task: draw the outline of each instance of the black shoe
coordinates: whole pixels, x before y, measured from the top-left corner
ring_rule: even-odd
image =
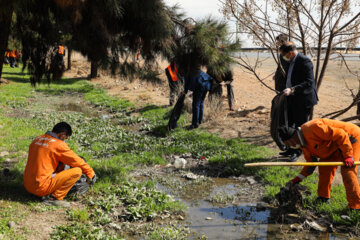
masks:
[[[314,201],[317,203],[327,203],[330,199],[329,198],[321,197],[316,197],[318,198]]]
[[[299,157],[300,157],[301,153],[295,152],[293,152],[289,157],[288,162],[296,162]]]
[[[199,127],[199,125],[189,125],[191,126],[187,127],[187,130],[191,130]]]
[[[279,153],[279,155],[284,156],[288,156],[292,155],[293,151],[294,150],[290,148],[285,151]]]

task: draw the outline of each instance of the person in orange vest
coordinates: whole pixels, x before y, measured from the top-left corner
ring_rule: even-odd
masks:
[[[360,188],[357,176],[357,166],[353,163],[359,161],[360,155],[360,128],[354,124],[335,120],[325,119],[314,119],[302,125],[297,129],[283,126],[279,128],[279,134],[285,145],[293,148],[297,148],[301,149],[307,162],[317,161],[318,158],[320,162],[344,162],[345,165],[341,167],[341,173],[346,192],[346,196],[349,209],[355,210],[360,210]],[[330,193],[333,180],[337,166],[319,166],[318,196],[317,201],[322,202],[327,202],[330,198]],[[292,179],[288,184],[292,185],[300,183],[303,179],[313,173],[315,167],[305,166],[302,170],[299,175]]]
[[[174,104],[176,96],[182,91],[184,84],[184,78],[179,74],[178,67],[174,61],[172,61],[170,65],[165,69],[165,71],[169,84],[170,92],[170,96],[169,98],[170,102],[170,106],[172,106]]]
[[[52,205],[56,206],[69,207],[71,204],[63,200],[69,191],[78,180],[83,172],[87,177],[87,181],[91,184],[95,183],[96,179],[96,175],[93,169],[80,157],[73,152],[65,142],[66,139],[72,135],[72,128],[67,122],[60,122],[53,127],[52,131],[48,131],[43,135],[36,137],[30,145],[29,148],[28,158],[24,174],[24,186],[28,192],[37,196],[42,197],[46,205]],[[64,164],[69,166],[72,168],[66,170],[62,169]]]
[[[18,50],[11,50],[9,53],[9,57],[10,67],[12,67],[13,68],[18,66],[17,63],[16,58],[17,60],[17,55],[16,51]]]
[[[56,51],[56,56],[58,60],[60,65],[64,67],[65,67],[64,59],[65,53],[66,53],[65,48],[64,46],[60,44],[57,48]]]

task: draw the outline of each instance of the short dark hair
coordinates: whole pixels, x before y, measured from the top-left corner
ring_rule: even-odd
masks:
[[[296,45],[292,42],[288,41],[286,42],[280,46],[279,50],[284,53],[290,53],[288,52],[293,51],[297,50]]]
[[[61,123],[57,123],[53,128],[52,132],[54,133],[58,133],[65,132],[67,136],[71,136],[72,134],[72,129],[70,125],[68,123],[64,122],[59,122]]]
[[[280,34],[276,37],[277,42],[278,41],[281,41],[283,43],[287,42],[289,40],[288,35],[287,35],[283,33],[282,33]]]

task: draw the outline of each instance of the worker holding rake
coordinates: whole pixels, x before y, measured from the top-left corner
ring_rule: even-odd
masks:
[[[360,209],[360,189],[357,174],[357,166],[353,163],[359,161],[360,155],[360,128],[354,124],[345,122],[327,119],[314,119],[304,124],[297,129],[286,127],[279,128],[279,134],[285,145],[294,148],[300,148],[302,151],[307,162],[317,161],[318,158],[320,162],[342,162],[345,164],[341,168],[341,173],[346,192],[349,209]],[[331,187],[337,166],[319,166],[318,197],[317,201],[326,202],[330,199],[330,193]],[[291,180],[292,185],[300,182],[306,177],[313,173],[315,166],[305,166],[297,177]]]

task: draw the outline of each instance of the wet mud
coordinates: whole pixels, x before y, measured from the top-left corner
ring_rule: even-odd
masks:
[[[159,183],[158,188],[170,194],[175,194],[175,198],[189,207],[183,224],[191,230],[191,235],[189,239],[198,239],[205,236],[209,239],[310,239],[348,239],[348,236],[339,234],[306,230],[297,232],[293,230],[291,224],[274,224],[273,219],[277,218],[277,208],[261,201],[261,193],[263,189],[261,185],[257,183],[253,184],[248,183],[245,176],[244,180],[221,178],[210,178],[201,183],[197,182],[188,183],[189,180],[179,177],[178,181],[182,182],[178,186],[181,190],[176,189],[175,191],[168,185],[166,186]]]
[[[175,161],[170,159],[170,164],[163,166],[158,165],[148,169],[144,169],[133,173],[134,177],[142,180],[150,179],[156,182],[157,188],[185,204],[188,208],[185,213],[185,217],[182,223],[185,227],[189,228],[191,233],[189,239],[340,239],[349,239],[349,235],[336,233],[336,229],[321,228],[316,230],[311,226],[317,222],[322,223],[314,216],[307,217],[314,217],[314,221],[306,220],[307,218],[296,214],[286,213],[276,206],[263,201],[264,186],[258,182],[251,176],[228,177],[224,178],[218,177],[213,177],[212,172],[206,173],[206,159],[197,159],[198,169],[196,168],[196,164],[191,162],[191,157],[187,156],[182,156],[187,158],[187,165],[183,166],[179,165],[175,168]],[[322,225],[327,226],[323,222]]]

